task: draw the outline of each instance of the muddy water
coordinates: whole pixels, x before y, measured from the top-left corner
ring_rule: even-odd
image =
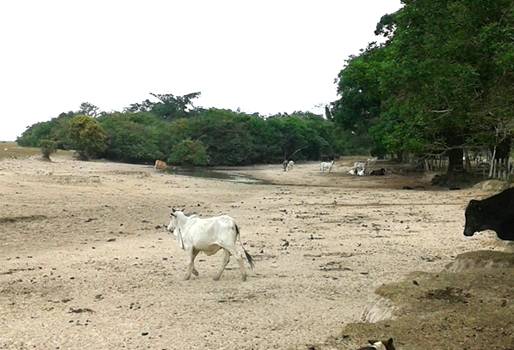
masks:
[[[174,168],[169,168],[167,172],[175,175],[204,178],[220,180],[231,182],[246,184],[269,184],[265,181],[261,180],[244,175],[224,172],[221,170],[213,170],[205,168],[182,168],[176,167]]]

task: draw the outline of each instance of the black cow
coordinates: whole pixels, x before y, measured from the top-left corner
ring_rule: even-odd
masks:
[[[471,200],[466,208],[465,215],[466,220],[464,232],[464,236],[472,236],[476,232],[490,229],[497,233],[498,238],[505,240],[514,241],[514,188],[510,188],[498,194],[483,200]]]
[[[369,175],[372,176],[382,176],[386,175],[386,170],[383,168],[380,169],[371,171]]]

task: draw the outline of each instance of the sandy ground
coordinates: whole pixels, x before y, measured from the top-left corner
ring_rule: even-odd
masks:
[[[497,246],[491,232],[467,239],[462,235],[464,219],[463,210],[468,200],[485,194],[478,191],[402,190],[403,185],[419,185],[423,179],[406,179],[397,175],[389,175],[384,178],[357,178],[345,174],[346,167],[341,162],[332,174],[320,174],[317,163],[298,165],[289,173],[282,172],[280,165],[243,168],[237,170],[276,184],[245,184],[156,173],[151,167],[103,162],[81,162],[58,157],[51,163],[33,159],[0,161],[0,349],[281,349],[319,342],[340,331],[344,324],[360,320],[364,309],[376,296],[373,291],[382,284],[399,280],[413,270],[438,271],[459,253]],[[200,254],[196,264],[201,276],[182,281],[186,265],[186,255],[163,229],[172,206],[205,216],[225,213],[235,218],[241,228],[242,241],[256,260],[256,268],[245,282],[241,282],[236,262],[232,260],[220,281],[211,280],[221,263],[221,254],[208,257]]]

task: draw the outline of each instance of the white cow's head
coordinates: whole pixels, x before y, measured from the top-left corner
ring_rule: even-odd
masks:
[[[173,208],[170,214],[170,222],[167,227],[167,230],[174,236],[178,243],[181,248],[184,249],[183,239],[182,238],[182,234],[179,225],[179,220],[177,216],[183,216],[183,212],[181,210],[177,210]]]
[[[167,230],[171,233],[173,233],[176,237],[176,233],[174,232],[176,229],[178,224],[177,215],[179,212],[183,212],[172,207],[170,214],[170,221],[167,227]]]

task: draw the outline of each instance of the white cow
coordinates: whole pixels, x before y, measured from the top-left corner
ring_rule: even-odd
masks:
[[[365,162],[355,162],[353,167],[349,172],[349,174],[353,175],[364,176],[366,173],[367,163]]]
[[[223,249],[224,253],[224,259],[221,268],[213,280],[219,280],[224,270],[230,259],[230,255],[234,256],[239,264],[243,281],[246,281],[246,272],[242,258],[236,251],[236,242],[238,238],[246,258],[252,269],[254,268],[253,260],[249,253],[245,250],[241,242],[240,237],[239,229],[232,217],[226,215],[208,218],[200,218],[195,215],[189,216],[185,215],[182,211],[172,209],[170,222],[167,228],[175,237],[180,247],[189,254],[189,265],[185,276],[185,280],[190,279],[192,273],[198,277],[198,272],[194,266],[194,261],[199,252],[203,252],[209,256],[215,254],[218,250]]]
[[[369,166],[373,165],[377,162],[378,158],[379,157],[370,157],[372,158],[368,158],[366,162]]]
[[[291,160],[287,163],[286,170],[287,171],[288,171],[292,170],[295,164],[293,160]]]
[[[369,345],[360,348],[357,350],[369,350],[373,349],[380,350],[395,350],[394,342],[392,338],[390,338],[386,341],[383,341],[369,340]]]
[[[330,161],[332,162],[321,162],[320,166],[320,170],[321,172],[325,172],[325,170],[328,170],[329,174],[334,164],[334,160]]]

